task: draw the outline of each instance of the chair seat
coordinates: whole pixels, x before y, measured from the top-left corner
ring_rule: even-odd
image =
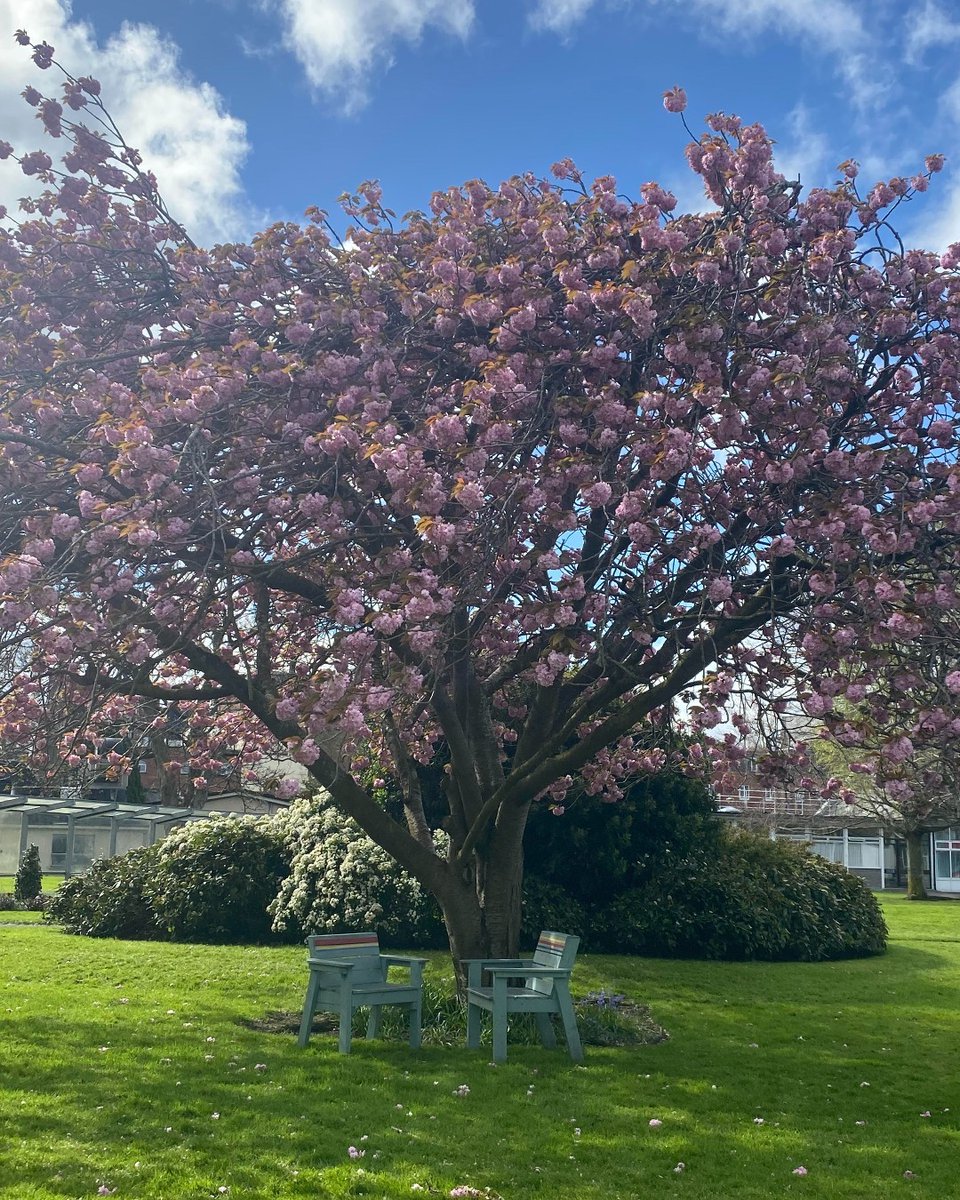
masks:
[[[407,1000],[413,1001],[420,998],[421,988],[404,984],[376,983],[352,983],[349,988],[349,992],[356,1000],[355,1007],[368,1004],[373,1000],[381,1000],[385,1003],[401,1003]],[[318,990],[318,998],[327,998],[340,995],[341,989],[337,986],[321,986]]]
[[[545,1011],[550,1012],[558,1010],[555,996],[524,987],[508,987],[505,994],[508,1005],[512,1011]],[[468,1003],[476,1004],[492,1012],[494,1003],[494,989],[490,987],[467,988]]]

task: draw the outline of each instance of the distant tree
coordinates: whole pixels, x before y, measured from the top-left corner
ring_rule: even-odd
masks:
[[[827,793],[842,798],[903,839],[907,850],[907,898],[928,899],[922,868],[922,841],[931,830],[960,822],[960,723],[955,712],[955,697],[960,691],[960,625],[944,620],[934,636],[913,622],[911,636],[902,640],[890,639],[882,654],[875,651],[857,661],[838,689],[816,705],[825,724],[822,736],[812,741],[813,759],[829,778]],[[899,600],[899,595],[886,597],[887,602]]]
[[[146,803],[147,799],[139,769],[139,763],[135,762],[132,769],[129,774],[126,786],[126,798],[128,802],[142,804]]]
[[[956,421],[960,246],[940,256],[900,245],[890,215],[941,167],[859,192],[851,162],[836,185],[807,195],[776,172],[766,132],[722,114],[686,150],[713,209],[675,216],[676,198],[652,182],[631,203],[608,175],[588,184],[566,159],[549,182],[524,174],[494,189],[477,180],[434,196],[430,212],[395,221],[372,182],[344,202],[354,226],[339,244],[321,213],[267,230],[250,243],[199,249],[163,206],[155,181],[113,126],[95,81],[64,75],[60,99],[25,90],[47,132],[68,146],[61,168],[44,149],[12,156],[44,189],[0,230],[0,641],[27,657],[0,710],[8,736],[29,737],[38,687],[52,678],[82,705],[84,730],[120,718],[130,703],[176,700],[200,734],[189,750],[201,766],[218,744],[283,741],[339,807],[439,899],[456,958],[514,952],[520,926],[524,829],[534,803],[561,803],[572,788],[615,801],[637,773],[659,773],[671,758],[655,737],[676,697],[695,735],[719,725],[736,678],[762,697],[820,695],[841,662],[888,636],[873,599],[882,585],[905,589],[900,618],[929,627],[960,604],[952,585],[929,589],[922,580],[956,577],[960,500]],[[443,742],[450,752],[443,793],[449,850],[436,851],[414,769]],[[403,791],[403,818],[395,820],[361,782],[371,741]],[[332,727],[345,739],[338,755],[322,748]],[[36,65],[51,68],[52,48],[33,45]],[[664,103],[679,112],[685,97],[675,88]]]
[[[30,844],[22,856],[15,878],[14,887],[14,894],[15,900],[23,902],[34,900],[42,894],[42,873],[39,850],[36,845]]]

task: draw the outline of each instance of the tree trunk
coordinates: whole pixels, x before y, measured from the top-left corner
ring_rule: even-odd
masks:
[[[920,830],[910,829],[904,832],[907,850],[907,898],[911,900],[925,900],[929,899],[924,880],[922,864],[922,844],[924,835]]]
[[[512,806],[507,813],[501,813],[487,840],[477,847],[471,869],[464,869],[462,875],[434,891],[442,909],[459,988],[465,981],[466,973],[461,964],[468,958],[512,958],[518,956],[522,916],[523,836],[526,820],[526,807]]]

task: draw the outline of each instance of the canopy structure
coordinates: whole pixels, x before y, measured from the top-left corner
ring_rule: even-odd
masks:
[[[37,797],[14,794],[0,797],[0,874],[13,874],[28,844],[36,844],[40,849],[42,869],[67,876],[87,866],[96,858],[111,857],[134,847],[152,844],[175,824],[209,818],[212,812],[181,807],[87,798],[81,796]]]

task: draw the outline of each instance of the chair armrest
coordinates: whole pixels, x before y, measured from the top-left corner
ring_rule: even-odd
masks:
[[[462,964],[468,968],[468,987],[480,986],[483,971],[495,968],[513,968],[515,974],[525,967],[531,965],[531,960],[509,959],[462,959]]]
[[[419,957],[382,954],[380,957],[385,969],[385,975],[391,966],[404,967],[408,968],[410,972],[410,984],[418,987],[422,986],[423,971],[429,960]]]
[[[530,966],[524,967],[503,965],[487,968],[493,977],[503,976],[507,977],[514,976],[537,978],[569,979],[572,974],[572,968],[556,968],[537,966]]]
[[[482,958],[478,959],[465,959],[459,960],[466,966],[480,965],[484,969],[494,966],[521,966],[532,965],[532,960],[528,959],[505,959]]]
[[[311,970],[322,970],[328,968],[332,971],[342,974],[346,974],[353,970],[355,963],[351,961],[330,959],[328,958],[316,959],[308,956],[308,965]]]

